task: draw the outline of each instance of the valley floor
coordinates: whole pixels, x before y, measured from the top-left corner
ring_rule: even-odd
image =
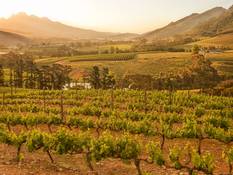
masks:
[[[83,56],[87,61],[77,61],[79,62],[71,61],[77,59],[76,55],[72,57],[50,58],[39,59],[35,61],[41,65],[48,64],[59,63],[64,65],[68,65],[72,66],[73,70],[71,74],[72,78],[78,79],[82,76],[83,72],[89,71],[90,68],[94,66],[107,67],[112,71],[115,75],[120,77],[126,74],[133,74],[154,75],[158,75],[161,71],[162,73],[171,72],[175,72],[181,70],[183,70],[186,66],[191,64],[192,53],[186,52],[147,52],[143,53],[138,53],[136,58],[131,60],[121,61],[103,61],[99,60],[93,61],[88,61],[88,57],[92,58],[94,55],[77,56],[80,60]],[[233,51],[226,51],[228,52],[216,53],[208,53],[207,56],[208,59],[213,62],[214,67],[221,73],[228,75],[233,75]],[[101,57],[101,55],[96,55],[96,57]]]

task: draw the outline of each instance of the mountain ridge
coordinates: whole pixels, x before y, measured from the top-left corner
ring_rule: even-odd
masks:
[[[19,35],[17,34],[4,31],[0,31],[0,45],[9,46],[24,45],[29,43],[30,41],[31,40],[21,35]]]
[[[227,33],[233,33],[233,6],[232,6],[223,14],[217,18],[211,20],[204,24],[200,25],[194,30],[193,34],[196,35],[212,36]]]
[[[188,35],[193,29],[201,24],[209,21],[209,20],[220,16],[226,12],[226,9],[225,9],[221,7],[216,7],[201,13],[194,13],[181,19],[171,23],[159,29],[143,34],[143,37],[149,40],[164,39],[168,39],[173,37],[177,35],[184,35],[184,34]]]
[[[78,39],[107,39],[124,33],[99,32],[89,29],[84,29],[72,26],[67,25],[57,21],[53,21],[46,17],[38,17],[34,15],[28,15],[24,12],[20,12],[20,13],[13,15],[10,17],[6,19],[4,18],[0,18],[0,30],[9,31],[13,31],[21,35],[24,35],[31,38],[42,38],[46,39],[51,38],[57,38],[57,37],[77,40]]]
[[[202,13],[193,13],[190,15],[180,19],[165,26],[146,33],[140,35],[133,33],[121,33],[101,32],[89,29],[84,29],[72,26],[67,25],[60,22],[51,20],[46,17],[38,17],[34,15],[28,15],[23,12],[15,14],[8,18],[0,18],[0,31],[3,31],[20,35],[21,36],[32,39],[52,39],[56,38],[60,39],[77,40],[127,40],[146,39],[149,41],[169,40],[173,40],[177,37],[189,37],[212,36],[224,33],[229,33],[233,32],[233,5],[228,9],[221,7],[216,7],[208,10]]]

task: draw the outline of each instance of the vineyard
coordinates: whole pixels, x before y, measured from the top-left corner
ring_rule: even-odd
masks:
[[[115,54],[104,54],[90,55],[78,56],[74,57],[68,61],[73,62],[90,61],[126,61],[134,59],[136,56],[136,54],[134,53],[117,53]]]
[[[40,156],[45,155],[42,161],[48,161],[50,166],[61,166],[61,159],[65,159],[70,165],[62,170],[72,174],[136,174],[140,175],[169,174],[231,174],[233,166],[233,98],[212,96],[186,91],[169,92],[163,91],[106,90],[79,90],[57,91],[16,89],[12,95],[9,89],[1,88],[0,123],[0,139],[2,156],[11,147],[14,154],[10,159],[25,165],[32,160],[31,153]],[[86,167],[78,169],[80,162],[84,162]],[[108,168],[109,164],[117,165],[116,168]]]

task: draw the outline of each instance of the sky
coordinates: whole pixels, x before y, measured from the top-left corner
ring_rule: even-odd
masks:
[[[6,18],[19,12],[25,12],[30,15],[35,15],[40,17],[44,17],[70,25],[82,28],[98,30],[98,31],[117,32],[144,33],[163,26],[193,13],[199,13],[217,6],[228,8],[233,4],[233,0],[0,0],[0,17]]]

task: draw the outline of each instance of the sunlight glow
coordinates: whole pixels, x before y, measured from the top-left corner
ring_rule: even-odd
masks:
[[[101,31],[118,32],[135,32],[140,33],[152,30],[167,24],[172,21],[174,21],[191,13],[202,12],[213,7],[220,6],[227,8],[233,3],[232,0],[159,0],[42,0],[38,1],[34,0],[0,0],[1,8],[0,13],[0,17],[8,17],[19,12],[25,12],[31,15],[34,15],[42,17],[47,17],[53,20],[62,22],[73,26],[92,29]]]

